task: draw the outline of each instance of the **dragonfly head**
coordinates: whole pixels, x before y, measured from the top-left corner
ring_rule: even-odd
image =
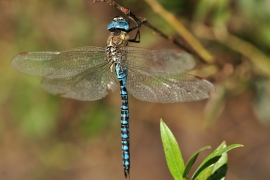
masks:
[[[124,31],[128,31],[130,28],[129,23],[123,18],[119,16],[117,16],[112,20],[114,21],[112,21],[108,24],[107,29],[112,32],[117,30]]]

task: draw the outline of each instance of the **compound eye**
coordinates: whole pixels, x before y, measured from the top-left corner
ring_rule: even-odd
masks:
[[[110,32],[111,31],[114,29],[115,29],[115,24],[116,22],[115,21],[111,21],[108,25],[107,28]]]
[[[108,24],[107,29],[110,31],[118,30],[127,31],[131,28],[130,27],[128,23],[125,19],[121,18],[116,18]]]
[[[121,21],[116,22],[116,29],[120,29],[123,30],[128,31],[129,29],[130,28],[128,23],[126,22],[128,21],[123,20]]]

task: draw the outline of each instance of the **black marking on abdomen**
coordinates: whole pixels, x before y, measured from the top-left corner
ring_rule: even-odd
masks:
[[[128,97],[128,93],[126,88],[126,84],[127,72],[126,68],[121,68],[119,64],[116,63],[115,65],[115,69],[117,77],[120,83],[120,95],[122,100],[121,109],[121,132],[122,152],[122,156],[124,172],[125,177],[129,176],[130,172],[130,154],[129,147],[130,149],[129,130],[129,116]]]

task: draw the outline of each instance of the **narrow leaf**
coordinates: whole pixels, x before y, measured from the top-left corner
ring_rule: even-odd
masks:
[[[223,153],[223,154],[219,159],[213,166],[213,164],[209,166],[204,170],[197,176],[196,180],[224,180],[226,175],[227,169],[227,160],[228,158],[227,153]]]
[[[162,120],[160,122],[160,128],[162,141],[166,159],[169,169],[171,173],[175,180],[184,180],[182,177],[182,175],[184,171],[184,163],[182,157],[181,152],[178,146],[178,144],[175,138],[170,130]]]
[[[191,168],[195,162],[197,158],[200,153],[201,152],[206,149],[210,149],[212,147],[208,146],[205,146],[207,147],[204,147],[200,149],[195,153],[194,153],[188,161],[184,170],[183,176],[181,177],[186,178],[187,178],[189,172]]]
[[[231,150],[232,149],[239,147],[240,147],[244,146],[239,144],[235,144],[228,146],[227,147],[224,141],[220,146],[207,157],[201,164],[198,169],[197,169],[192,177],[192,180],[195,180],[198,175],[202,172],[209,166],[213,165],[220,159],[223,154]]]
[[[210,176],[212,171],[214,167],[213,163],[212,165],[211,165],[207,167],[201,172],[200,173],[196,178],[195,180],[205,180]]]
[[[227,171],[228,167],[227,164],[228,158],[227,151],[225,154],[224,152],[222,156],[219,160],[214,166],[214,167],[210,176],[208,176],[207,180],[223,180],[223,179],[225,180],[225,178]]]

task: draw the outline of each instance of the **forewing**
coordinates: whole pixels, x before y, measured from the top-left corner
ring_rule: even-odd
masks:
[[[81,47],[63,51],[57,52],[24,52],[17,55],[13,58],[11,62],[11,66],[17,70],[24,73],[37,76],[42,76],[48,78],[61,78],[70,77],[80,73],[90,68],[96,67],[102,65],[106,60],[105,49],[98,47],[89,46],[87,47]]]
[[[149,74],[142,74],[139,72],[128,70],[127,86],[128,92],[138,99],[144,101],[159,103],[171,103],[184,102],[195,101],[204,99],[209,98],[209,94],[211,91],[215,91],[215,86],[206,80],[196,76],[186,74],[161,76],[157,76]]]
[[[162,76],[170,74],[180,74],[184,73],[193,69],[195,65],[195,61],[193,57],[189,54],[185,52],[177,50],[172,49],[158,50],[153,50],[135,47],[126,47],[124,51],[126,56],[123,61],[123,64],[129,68],[130,69],[135,69],[143,73],[151,74],[155,76]]]
[[[42,87],[47,91],[53,94],[58,95],[62,97],[75,99],[85,101],[89,101],[96,100],[100,99],[104,97],[108,94],[108,89],[114,91],[117,87],[117,83],[115,79],[109,69],[109,64],[105,64],[100,67],[95,69],[93,68],[70,77],[64,78],[59,78],[55,79],[45,78],[42,81]]]

